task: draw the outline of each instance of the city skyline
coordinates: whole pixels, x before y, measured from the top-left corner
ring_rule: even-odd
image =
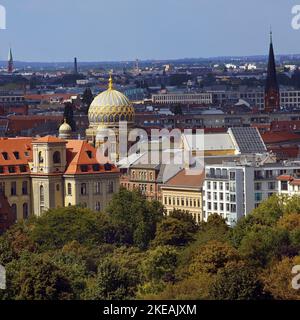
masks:
[[[29,0],[24,3],[2,0],[1,4],[6,8],[7,16],[7,30],[0,30],[0,38],[2,43],[0,53],[0,60],[6,60],[9,47],[13,48],[14,60],[18,61],[39,62],[62,62],[71,61],[75,55],[81,61],[89,62],[104,61],[132,61],[138,58],[142,60],[170,60],[182,58],[207,58],[216,57],[265,55],[268,47],[268,33],[272,24],[276,54],[300,54],[297,44],[300,32],[291,27],[293,1],[279,1],[275,3],[269,0],[262,3],[257,0],[247,3],[235,0],[225,1],[218,0],[208,1],[189,0],[184,2],[167,0],[163,3],[157,0],[151,2],[132,0],[121,1],[117,0],[112,3],[107,3],[103,1],[90,0],[85,3],[67,0],[62,3],[57,0],[51,1],[47,0],[42,3],[36,0]]]

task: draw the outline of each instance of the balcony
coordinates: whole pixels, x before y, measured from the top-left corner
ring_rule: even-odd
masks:
[[[229,176],[227,175],[218,174],[214,174],[206,173],[206,179],[224,180],[229,180]]]

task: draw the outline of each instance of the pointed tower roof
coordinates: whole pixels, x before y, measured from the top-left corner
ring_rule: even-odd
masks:
[[[12,50],[10,47],[8,57],[8,61],[12,62],[13,60]]]
[[[279,86],[278,85],[276,70],[275,56],[274,53],[272,35],[272,31],[270,31],[270,40],[269,57],[268,64],[267,77],[266,82],[265,91],[272,89],[278,90]]]

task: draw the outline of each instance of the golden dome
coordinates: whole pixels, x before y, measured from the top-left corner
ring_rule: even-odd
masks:
[[[64,119],[64,123],[59,127],[59,131],[60,133],[64,133],[67,132],[67,133],[72,131],[72,129],[70,125],[66,122],[66,119]]]
[[[101,125],[102,126],[117,126],[120,121],[134,122],[134,118],[135,114],[134,108],[127,97],[119,91],[113,89],[112,77],[110,76],[108,89],[96,96],[90,106],[88,114],[90,125],[95,126]]]

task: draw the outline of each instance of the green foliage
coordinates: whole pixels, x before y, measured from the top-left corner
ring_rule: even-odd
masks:
[[[210,289],[210,297],[215,300],[254,300],[261,299],[265,297],[262,283],[258,280],[257,273],[254,269],[243,264],[239,263],[233,263],[220,270],[217,275],[216,280],[213,284]]]
[[[91,282],[83,296],[85,299],[100,300],[118,300],[129,299],[134,296],[138,286],[141,282],[142,275],[139,270],[142,254],[142,253],[135,249],[127,250],[125,247],[117,250],[111,255],[108,256],[99,263],[98,267],[97,276]]]
[[[18,260],[14,260],[6,265],[7,281],[7,290],[2,293],[2,299],[29,300],[54,300],[71,299],[75,298],[71,289],[71,285],[69,280],[60,269],[55,266],[51,261],[39,255],[26,253]]]
[[[132,192],[122,189],[119,194],[115,195],[105,214],[77,207],[59,208],[15,225],[0,237],[0,263],[6,267],[7,275],[7,290],[0,291],[0,299],[48,300],[75,299],[113,300],[118,299],[231,299],[235,300],[272,299],[300,299],[299,293],[291,287],[292,267],[300,264],[300,198],[276,196],[269,198],[250,214],[239,221],[235,227],[229,229],[225,220],[216,215],[209,216],[208,221],[197,225],[191,215],[186,211],[176,210],[165,216],[163,207],[156,201],[149,202],[137,191]]]
[[[175,210],[169,214],[171,215],[161,221],[157,226],[156,236],[153,242],[153,246],[163,245],[184,246],[188,243],[194,240],[195,233],[197,232],[198,228],[192,216],[186,211]]]
[[[147,258],[143,262],[143,271],[147,280],[150,281],[161,281],[159,280],[168,281],[173,281],[175,274],[175,270],[177,265],[177,261],[178,253],[174,248],[166,246],[160,246],[152,250],[148,251]]]
[[[156,224],[162,219],[164,212],[163,206],[158,201],[147,201],[144,196],[142,196],[140,192],[136,191],[131,192],[123,188],[122,188],[118,194],[115,194],[106,211],[108,212],[114,222],[118,224],[121,223],[126,223],[134,245],[142,249],[146,249],[149,245],[150,241],[154,239],[156,230]]]
[[[49,250],[62,247],[69,242],[75,240],[82,244],[99,245],[106,242],[107,239],[111,239],[111,231],[112,231],[108,216],[104,214],[93,212],[89,210],[78,207],[66,207],[49,211],[39,218],[34,221],[30,235],[30,238],[36,243],[37,243],[42,250]]]

